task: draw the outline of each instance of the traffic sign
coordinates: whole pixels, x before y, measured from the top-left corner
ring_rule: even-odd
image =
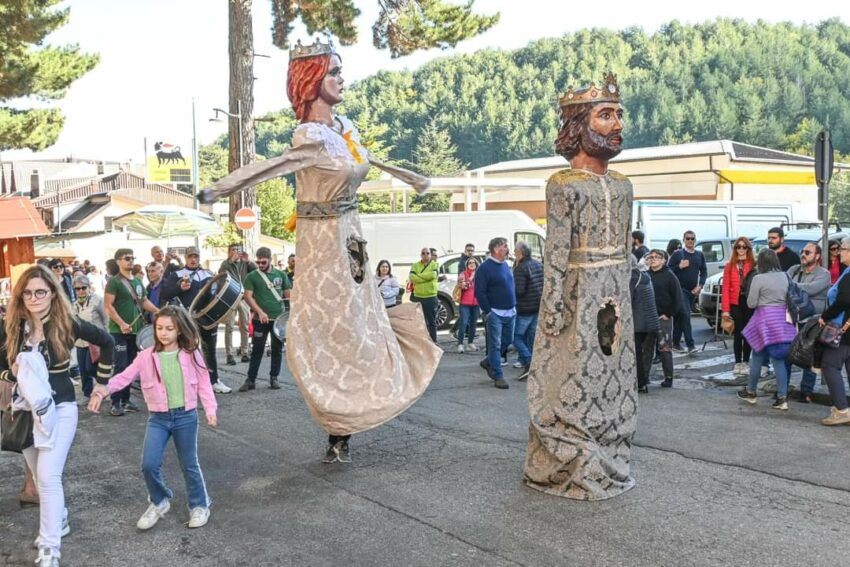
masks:
[[[834,148],[828,131],[823,131],[818,134],[815,145],[815,163],[816,179],[819,184],[829,183],[832,177],[834,165]]]
[[[250,208],[244,207],[235,212],[234,221],[237,227],[243,230],[251,230],[256,226],[257,220],[257,214]]]

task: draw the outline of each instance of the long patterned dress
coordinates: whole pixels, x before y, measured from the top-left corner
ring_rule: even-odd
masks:
[[[546,192],[548,215],[544,290],[527,391],[530,416],[530,435],[524,471],[527,485],[547,493],[582,500],[596,500],[614,497],[635,485],[630,473],[631,442],[635,429],[637,404],[632,314],[629,291],[630,271],[628,260],[633,187],[626,177],[611,171],[602,176],[579,170],[565,170],[550,177]]]
[[[296,172],[298,282],[292,289],[290,318],[287,331],[287,363],[314,418],[330,435],[347,435],[371,429],[402,413],[424,393],[436,370],[443,351],[430,341],[419,304],[406,304],[387,310],[375,282],[357,211],[356,191],[369,170],[370,158],[351,122],[341,116],[343,135],[322,124],[304,123],[295,130],[292,149],[279,157],[242,168],[214,185],[212,191],[223,195],[280,175]],[[371,160],[373,164],[424,190],[428,181],[410,172]]]

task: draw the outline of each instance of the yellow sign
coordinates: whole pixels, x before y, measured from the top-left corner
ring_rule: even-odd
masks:
[[[763,184],[768,185],[772,184],[787,185],[816,185],[815,173],[812,167],[812,171],[772,171],[756,170],[734,169],[720,170],[719,172],[721,179],[732,183],[753,184]]]
[[[146,181],[152,183],[175,184],[192,184],[192,169],[191,152],[183,152],[180,146],[164,142],[156,142],[153,147],[154,155],[146,155]]]

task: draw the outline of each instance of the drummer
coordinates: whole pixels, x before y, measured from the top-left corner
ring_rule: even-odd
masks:
[[[187,248],[185,267],[169,272],[165,277],[161,294],[161,304],[168,304],[175,297],[188,310],[201,289],[216,275],[200,266],[200,249],[193,246]],[[214,392],[224,394],[233,391],[218,376],[216,353],[217,339],[217,326],[211,330],[199,329],[204,357],[209,373]]]
[[[119,248],[114,255],[114,259],[117,263],[118,273],[109,279],[104,292],[104,310],[109,319],[108,329],[115,342],[114,365],[116,373],[121,372],[133,362],[137,353],[136,335],[144,325],[142,310],[154,313],[159,309],[147,298],[142,281],[132,275],[135,258],[131,248]],[[129,386],[111,395],[112,401],[110,416],[123,416],[126,411],[139,411],[138,407],[130,401],[130,388]]]
[[[275,319],[284,312],[284,300],[289,298],[292,285],[286,273],[273,267],[271,250],[267,247],[259,247],[256,252],[256,262],[258,269],[249,273],[243,280],[244,290],[244,299],[253,311],[253,324],[252,347],[247,379],[239,389],[240,393],[253,390],[265,349],[267,337],[271,334],[271,354],[270,389],[279,389],[278,377],[281,371],[283,343],[272,331]]]

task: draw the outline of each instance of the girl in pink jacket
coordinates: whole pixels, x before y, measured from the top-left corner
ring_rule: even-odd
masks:
[[[209,518],[209,500],[197,454],[198,421],[197,400],[201,399],[208,426],[217,427],[217,405],[203,356],[200,352],[199,334],[185,309],[166,305],[154,316],[155,345],[139,353],[131,365],[122,372],[112,377],[107,386],[99,385],[92,394],[89,409],[96,413],[105,397],[126,387],[139,376],[144,398],[150,414],[147,424],[142,456],[142,468],[149,495],[150,505],[136,524],[140,530],[151,529],[169,510],[173,493],[166,485],[161,471],[164,452],[169,439],[173,439],[186,483],[190,516],[188,527],[195,528],[204,526]]]

